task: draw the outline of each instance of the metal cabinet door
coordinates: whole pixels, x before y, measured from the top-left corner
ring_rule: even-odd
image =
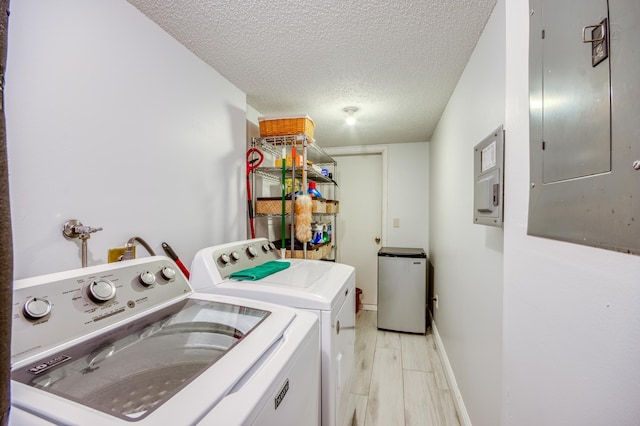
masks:
[[[578,2],[558,0],[542,0],[541,16],[542,24],[542,78],[543,150],[543,182],[548,183],[591,175],[610,171],[611,160],[610,125],[610,84],[609,61],[604,60],[592,67],[592,44],[583,42],[582,35],[590,39],[595,28],[584,28],[589,25],[597,24],[608,18],[607,0],[582,0]]]
[[[640,255],[640,125],[640,87],[637,75],[640,68],[640,25],[640,1],[616,0],[530,0],[530,40],[529,63],[530,99],[530,185],[528,234]],[[608,19],[606,44],[591,41],[603,32],[600,23]],[[599,48],[606,49],[606,55],[598,56]]]

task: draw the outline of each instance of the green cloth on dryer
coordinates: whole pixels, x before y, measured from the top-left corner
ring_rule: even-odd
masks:
[[[269,261],[261,265],[251,268],[231,273],[230,278],[236,280],[242,280],[253,281],[261,279],[277,272],[281,271],[290,267],[290,262],[278,261]]]

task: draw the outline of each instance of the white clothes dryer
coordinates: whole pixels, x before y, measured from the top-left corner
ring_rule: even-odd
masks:
[[[320,372],[319,324],[316,317],[308,312],[258,301],[211,294],[195,294],[184,276],[170,258],[154,257],[97,266],[22,280],[14,282],[13,304],[11,385],[12,393],[10,425],[61,425],[255,425],[320,424],[319,392]]]
[[[284,305],[312,312],[320,319],[322,361],[321,370],[322,374],[321,407],[323,426],[339,426],[350,425],[353,414],[347,412],[351,375],[354,370],[355,328],[355,268],[343,264],[313,260],[291,259],[281,260],[278,250],[265,237],[224,244],[203,249],[196,253],[191,269],[191,284],[197,292],[229,295]],[[291,262],[289,268],[254,281],[237,281],[229,277],[232,273],[256,267],[269,261]]]

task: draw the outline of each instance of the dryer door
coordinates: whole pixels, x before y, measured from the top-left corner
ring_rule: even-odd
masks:
[[[334,396],[336,411],[335,410],[336,420],[335,424],[340,426],[351,423],[346,421],[350,414],[346,412],[348,404],[350,386],[352,373],[354,369],[355,351],[355,287],[351,285],[348,289],[348,294],[339,310],[334,311],[332,326],[332,345],[333,367],[332,375],[334,375],[336,392]]]

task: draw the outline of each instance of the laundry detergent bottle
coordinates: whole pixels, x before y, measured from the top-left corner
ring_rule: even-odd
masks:
[[[318,191],[316,186],[316,182],[310,181],[308,185],[308,194],[312,196],[313,197],[322,198],[322,194]]]

